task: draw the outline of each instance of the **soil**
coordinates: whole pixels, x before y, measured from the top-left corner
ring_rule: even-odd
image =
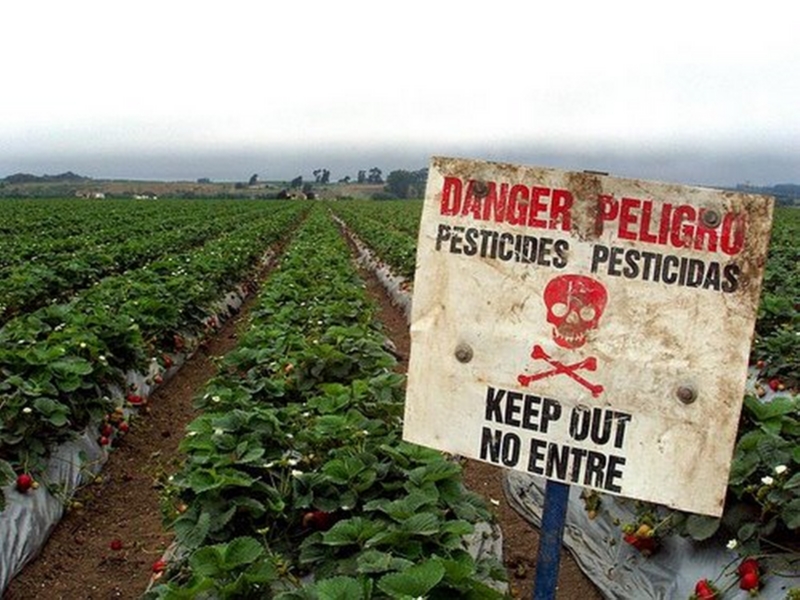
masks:
[[[196,416],[191,402],[215,373],[215,359],[235,347],[240,329],[245,326],[252,297],[234,318],[228,320],[208,342],[206,348],[189,359],[174,377],[163,384],[150,399],[147,414],[135,420],[130,432],[110,457],[101,477],[81,491],[77,498],[84,506],[69,511],[55,529],[40,555],[13,580],[3,595],[3,600],[20,600],[32,597],[49,600],[106,600],[116,598],[135,599],[140,597],[149,583],[153,563],[159,560],[173,538],[163,527],[159,503],[160,482],[178,467],[181,460],[178,448],[185,426]],[[485,497],[492,507],[503,533],[503,557],[508,570],[510,587],[514,598],[531,598],[538,546],[538,530],[521,517],[505,500],[502,469],[468,459],[464,464],[465,483],[471,489]],[[380,319],[399,356],[398,370],[405,371],[410,345],[408,326],[402,312],[393,305],[377,280],[365,273],[368,289],[380,307]],[[562,552],[556,599],[601,600],[602,596],[567,553]],[[114,551],[111,546],[114,540],[122,541],[122,548]]]

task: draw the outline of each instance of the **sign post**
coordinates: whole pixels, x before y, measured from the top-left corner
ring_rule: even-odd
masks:
[[[721,514],[746,377],[750,341],[754,328],[773,212],[772,200],[758,195],[609,177],[604,175],[451,158],[432,158],[419,233],[411,328],[411,349],[403,436],[409,441],[556,481],[547,497],[559,505],[571,484],[715,517]]]
[[[549,600],[555,597],[560,565],[560,554],[566,517],[570,486],[559,482],[550,480],[545,484],[545,494],[538,554],[537,559],[536,577],[534,583],[533,600]]]

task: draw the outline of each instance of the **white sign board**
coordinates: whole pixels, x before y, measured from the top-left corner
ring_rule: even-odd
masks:
[[[411,325],[412,340],[404,430],[405,440],[555,480],[703,514],[721,515],[744,389],[748,361],[772,219],[772,200],[761,196],[548,169],[445,158],[432,159],[420,228]]]

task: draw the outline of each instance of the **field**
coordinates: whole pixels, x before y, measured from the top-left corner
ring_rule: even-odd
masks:
[[[158,579],[148,598],[187,598],[209,593],[220,598],[263,597],[266,589],[281,598],[498,598],[508,571],[493,556],[466,553],[463,545],[478,525],[493,520],[491,503],[464,487],[460,463],[400,441],[404,378],[373,299],[367,292],[336,217],[395,274],[406,279],[403,291],[412,290],[420,202],[204,200],[0,200],[0,483],[6,484],[0,502],[6,516],[34,505],[35,496],[49,493],[64,508],[71,508],[95,476],[94,464],[79,465],[72,487],[53,477],[53,449],[82,433],[101,458],[128,443],[125,435],[148,418],[149,400],[191,355],[201,352],[249,297],[248,318],[235,347],[217,360],[217,371],[196,397],[196,415],[181,436],[182,463],[158,479],[164,519],[176,541],[164,562],[153,565]],[[699,540],[716,536],[737,540],[743,554],[766,554],[795,540],[800,523],[800,412],[798,408],[800,279],[800,211],[786,209],[777,211],[751,360],[758,382],[746,399],[729,486],[729,511],[720,523],[673,514],[659,535],[680,533]],[[0,589],[15,575],[4,571]],[[643,507],[642,515],[652,515],[658,508]]]

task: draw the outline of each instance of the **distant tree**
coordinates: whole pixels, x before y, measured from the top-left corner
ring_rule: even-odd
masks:
[[[347,175],[338,180],[339,183],[343,183],[347,184],[350,183],[351,179],[352,178],[348,175]]]
[[[204,177],[202,177],[197,179],[197,183],[200,184],[210,184],[211,182],[210,178]]]
[[[258,178],[258,174],[254,174],[250,177],[248,185],[251,186],[253,186],[257,184]]]
[[[308,182],[302,185],[302,192],[308,196],[310,197],[311,194],[313,194],[313,188],[312,183]]]
[[[300,188],[303,184],[303,180],[302,175],[300,175],[293,179],[290,183],[290,187],[293,188]]]
[[[324,184],[328,184],[330,181],[330,171],[327,169],[317,169],[312,172],[315,178],[315,183]]]
[[[422,197],[427,180],[428,168],[415,171],[397,170],[390,172],[387,176],[386,181],[385,192],[402,199]]]
[[[246,187],[246,185],[242,182],[236,182],[234,186],[234,188],[238,190],[247,188]]]
[[[369,170],[369,174],[367,178],[367,182],[374,184],[379,184],[383,183],[382,173],[381,169],[377,168],[378,167],[374,167]]]
[[[358,184],[362,184],[366,182],[367,180],[367,175],[366,170],[359,170],[357,174],[357,182]]]

